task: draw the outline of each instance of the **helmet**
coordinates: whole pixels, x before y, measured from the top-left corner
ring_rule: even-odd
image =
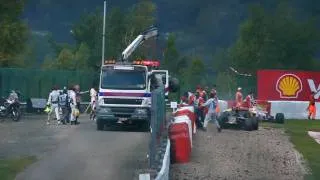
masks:
[[[51,105],[47,105],[45,109],[44,110],[45,113],[49,113],[48,114],[52,112],[52,110],[50,106]]]
[[[78,117],[80,113],[78,109],[74,109],[73,114],[73,116]]]

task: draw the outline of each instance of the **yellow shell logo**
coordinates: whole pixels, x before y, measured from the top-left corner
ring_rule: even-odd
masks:
[[[293,74],[285,74],[278,79],[276,87],[277,87],[277,91],[280,93],[280,97],[283,98],[297,98],[299,94],[302,90],[302,84],[301,79],[297,76]]]

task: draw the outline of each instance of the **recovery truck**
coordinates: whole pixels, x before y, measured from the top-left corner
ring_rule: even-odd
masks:
[[[168,95],[169,87],[169,75],[167,70],[159,70],[160,62],[151,60],[135,60],[129,63],[128,59],[135,49],[147,39],[157,36],[158,32],[157,28],[151,28],[138,36],[122,53],[121,59],[117,61],[113,60],[107,60],[101,68],[99,91],[97,109],[97,118],[96,122],[97,126],[97,130],[104,130],[105,126],[111,126],[116,124],[127,125],[135,124],[140,126],[149,130],[150,126],[151,112],[150,113],[151,103],[151,91],[155,88],[154,85],[161,83],[165,85],[166,95]]]

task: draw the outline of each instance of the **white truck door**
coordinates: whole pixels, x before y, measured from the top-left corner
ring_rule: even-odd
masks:
[[[165,87],[165,94],[166,100],[168,99],[169,91],[169,77],[168,70],[153,70],[152,69],[151,74],[157,75],[161,75],[162,77],[162,81]]]

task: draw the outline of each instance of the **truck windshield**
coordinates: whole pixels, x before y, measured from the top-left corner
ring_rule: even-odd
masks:
[[[142,90],[146,88],[146,71],[142,70],[115,70],[110,68],[102,70],[102,73],[101,88],[106,89],[115,89],[138,90]]]

